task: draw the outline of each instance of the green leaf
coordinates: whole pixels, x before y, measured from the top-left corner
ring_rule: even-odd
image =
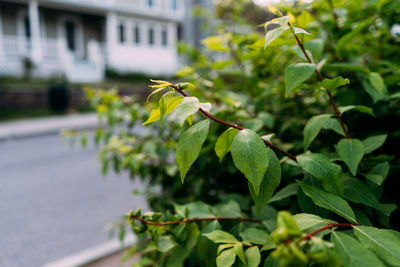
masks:
[[[302,34],[311,35],[309,32],[304,29],[296,27],[293,27],[294,33],[297,34]]]
[[[368,173],[364,175],[366,178],[378,185],[382,185],[389,173],[390,166],[388,162],[383,162],[379,164],[378,164],[371,169]]]
[[[150,115],[149,118],[142,124],[144,125],[157,121],[161,118],[161,106],[162,106],[164,114],[165,115],[166,115],[172,112],[179,104],[183,99],[184,98],[180,96],[176,97],[170,97],[170,96],[163,99],[164,95],[160,100],[160,107],[152,110]]]
[[[291,183],[283,188],[274,195],[268,202],[269,203],[276,202],[291,196],[296,195],[299,187],[300,186],[296,183]]]
[[[245,256],[247,264],[246,267],[258,267],[261,261],[261,255],[259,250],[258,247],[249,247],[245,252]]]
[[[230,128],[224,132],[219,136],[217,140],[214,148],[215,152],[218,157],[221,163],[226,154],[230,151],[232,143],[234,138],[238,132],[238,130],[234,128]]]
[[[334,231],[331,236],[331,240],[334,244],[334,248],[338,255],[342,261],[344,267],[382,267],[384,266],[380,260],[372,253],[355,239],[346,234],[339,232]]]
[[[185,178],[186,174],[191,166],[200,154],[201,147],[206,139],[208,133],[210,122],[209,120],[203,120],[194,125],[184,132],[179,139],[175,157],[180,173],[182,184]]]
[[[332,79],[325,79],[321,82],[320,83],[320,87],[324,88],[330,91],[332,91],[337,88],[345,85],[350,83],[350,80],[347,78],[343,78],[339,76]]]
[[[211,36],[201,40],[202,43],[208,50],[222,52],[227,52],[229,51],[229,47],[227,43],[228,39],[228,35],[225,35],[221,36]]]
[[[339,107],[339,111],[342,113],[344,113],[350,110],[354,110],[353,109],[362,113],[365,113],[370,115],[374,117],[375,117],[375,115],[372,108],[366,106],[360,105],[348,105],[350,106]]]
[[[364,148],[364,152],[365,154],[369,154],[383,145],[387,137],[387,134],[381,134],[383,135],[372,136],[374,137],[369,137],[362,141]]]
[[[184,97],[184,98],[178,106],[177,105],[176,111],[178,122],[181,126],[185,122],[186,118],[195,113],[199,110],[200,106],[200,104],[199,100],[195,97]]]
[[[265,41],[264,48],[265,48],[273,41],[277,38],[284,32],[290,28],[286,26],[281,26],[267,32],[265,36]]]
[[[356,175],[358,166],[362,159],[364,155],[364,148],[363,144],[360,140],[356,139],[341,139],[338,144],[336,148],[337,152],[349,168],[353,176],[355,176]]]
[[[311,198],[316,205],[326,209],[330,210],[352,222],[357,223],[354,212],[349,205],[347,201],[333,194],[325,192],[313,186],[308,185],[301,181],[297,181],[300,185],[305,195]]]
[[[378,210],[382,207],[381,206],[375,195],[370,189],[367,185],[360,180],[355,178],[348,178],[344,180],[344,198],[354,203],[363,204],[369,207],[370,207],[374,208]]]
[[[293,216],[297,224],[303,232],[310,232],[316,229],[326,225],[332,222],[332,221],[325,220],[318,216],[313,214],[301,213]]]
[[[281,179],[281,166],[279,160],[273,151],[270,148],[269,153],[269,165],[262,182],[260,188],[260,192],[257,196],[253,187],[249,184],[249,191],[251,196],[255,203],[256,209],[257,214],[260,214],[261,211],[271,198],[275,190],[279,186]]]
[[[205,236],[209,239],[215,243],[222,243],[235,244],[239,242],[233,235],[224,231],[220,230],[215,230],[215,231],[208,233],[202,234]]]
[[[310,77],[314,72],[316,68],[316,64],[304,63],[297,63],[289,66],[287,68],[285,72],[285,81],[286,89],[285,96],[287,97],[291,91],[298,87],[300,85]]]
[[[217,267],[228,267],[232,266],[235,261],[236,257],[236,254],[233,248],[229,249],[227,249],[223,251],[222,252],[216,259]]]
[[[233,248],[236,254],[243,263],[246,264],[246,261],[243,249],[243,247],[242,243],[236,243]]]
[[[361,161],[364,155],[364,148],[363,144],[360,140],[356,139],[344,139],[340,140],[336,148],[336,150],[340,156],[349,168],[351,173],[355,176],[357,172],[358,165]]]
[[[343,195],[343,182],[340,176],[341,172],[340,166],[331,162],[327,157],[322,154],[305,154],[297,156],[297,161],[302,169],[309,173],[319,181],[325,190],[329,192],[340,196]]]
[[[321,56],[323,51],[324,43],[323,39],[314,39],[304,43],[304,45],[305,49],[311,51],[313,58],[317,61],[319,60]]]
[[[160,110],[158,107],[157,109],[153,109],[151,112],[149,118],[141,125],[146,125],[155,121],[158,121],[160,118]]]
[[[268,150],[263,142],[259,136],[252,130],[245,129],[240,131],[234,138],[231,148],[231,152],[234,164],[245,176],[252,184],[254,188],[255,194],[258,195],[260,190],[261,185],[265,174],[269,164],[269,155]]]
[[[375,90],[376,90],[381,94],[383,94],[384,87],[385,85],[383,79],[380,75],[380,74],[375,72],[371,72],[369,75],[369,81]]]
[[[364,245],[372,250],[383,260],[390,265],[395,266],[400,266],[400,233],[392,230],[384,229],[380,229],[372,227],[366,226],[354,226],[354,231],[357,237]]]
[[[256,228],[246,228],[246,229],[244,232],[240,233],[241,238],[242,236],[243,241],[252,243],[253,244],[264,245],[270,238],[266,231],[261,230]]]
[[[303,144],[304,148],[304,150],[307,150],[309,146],[312,142],[318,135],[324,124],[332,115],[330,114],[323,114],[321,115],[313,116],[307,123],[305,127],[303,132],[304,138]]]
[[[160,236],[158,239],[157,247],[160,252],[164,253],[172,249],[178,245],[175,240],[174,240],[172,236]]]
[[[339,122],[336,118],[328,118],[325,122],[322,128],[332,130],[339,134],[343,136],[345,136],[345,134],[342,127],[341,126]]]
[[[383,89],[382,88],[382,93],[376,90],[374,86],[371,84],[369,79],[363,76],[361,76],[360,79],[362,85],[365,92],[367,92],[372,99],[374,104],[379,101],[387,98],[387,89],[385,85]]]

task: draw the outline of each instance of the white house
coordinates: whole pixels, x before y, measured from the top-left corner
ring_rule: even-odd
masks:
[[[0,75],[21,76],[33,62],[33,75],[39,77],[64,76],[69,80],[75,82],[96,82],[103,79],[105,66],[121,72],[137,72],[166,75],[173,74],[180,65],[176,47],[177,40],[183,37],[182,27],[188,20],[188,11],[192,1],[180,0],[0,0]]]

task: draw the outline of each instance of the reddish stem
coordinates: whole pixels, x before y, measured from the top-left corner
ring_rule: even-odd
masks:
[[[199,108],[199,111],[212,120],[224,125],[240,130],[243,130],[244,128],[240,126],[229,123],[218,118],[213,115],[209,112],[203,109],[204,108]],[[265,144],[275,150],[280,152],[288,157],[293,160],[296,160],[296,156],[293,155],[279,147],[266,140],[262,139]],[[179,86],[173,85],[169,85],[172,87],[182,95],[185,97],[189,97],[188,96]]]
[[[325,230],[330,229],[337,227],[351,227],[356,226],[355,224],[345,223],[339,223],[333,224],[329,223],[327,225],[317,229],[307,234],[303,237],[303,240],[308,240],[315,235]]]
[[[329,89],[325,89],[325,91],[328,95],[331,104],[333,108],[337,118],[345,134],[346,138],[350,138],[350,136],[346,127],[343,121],[341,112],[339,110]],[[301,49],[306,58],[309,63],[313,63],[312,59],[311,59],[306,50],[303,44],[296,34],[293,31],[293,36],[294,36],[298,45]],[[324,79],[319,70],[315,68],[315,72],[318,77],[322,82]],[[288,22],[289,28],[293,26],[289,23]]]

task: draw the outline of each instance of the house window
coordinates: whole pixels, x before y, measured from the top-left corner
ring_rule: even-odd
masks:
[[[75,29],[75,25],[73,22],[69,21],[68,20],[65,24],[65,28],[66,36],[67,46],[70,51],[75,51],[76,49]]]
[[[162,33],[161,31],[162,46],[166,47],[168,44],[168,35],[167,28],[163,28]]]
[[[147,4],[149,7],[153,7],[154,5],[154,0],[147,0]]]
[[[124,43],[125,41],[125,28],[123,24],[121,23],[119,26],[119,39],[120,43]]]
[[[178,2],[177,1],[179,0],[171,0],[172,2],[172,8],[173,10],[177,10],[178,8]]]
[[[148,44],[150,45],[154,45],[154,30],[151,26],[148,31]]]
[[[133,30],[134,41],[136,44],[140,44],[140,30],[139,25],[136,25]]]

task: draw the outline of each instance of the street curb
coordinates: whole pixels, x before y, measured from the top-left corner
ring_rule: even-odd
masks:
[[[126,248],[133,245],[137,240],[136,236],[132,234],[127,234],[122,244],[119,240],[113,240],[91,248],[84,250],[80,252],[52,262],[42,265],[42,267],[77,267],[85,265],[102,259]]]
[[[19,120],[8,122],[4,122],[0,123],[0,142],[14,139],[18,139],[36,137],[48,135],[57,134],[63,129],[80,130],[89,130],[97,128],[98,124],[98,121],[96,113],[91,113],[87,114],[78,114],[62,116],[54,116],[46,118],[33,119],[25,120]]]

